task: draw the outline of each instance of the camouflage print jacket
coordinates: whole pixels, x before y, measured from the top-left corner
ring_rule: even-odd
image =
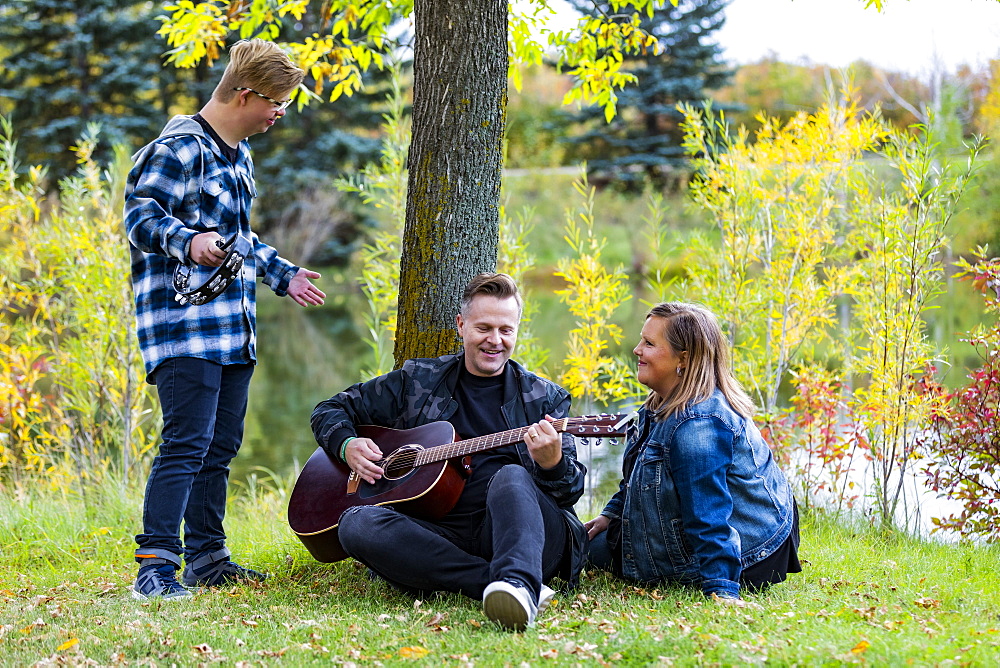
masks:
[[[318,405],[312,413],[311,424],[316,440],[333,459],[340,461],[339,450],[344,439],[356,435],[355,425],[369,424],[396,429],[407,429],[452,417],[459,406],[453,395],[465,356],[460,353],[435,358],[407,360],[401,368],[363,383],[356,384]],[[538,487],[553,498],[564,511],[572,541],[562,577],[575,587],[586,554],[587,536],[572,507],[583,494],[586,468],[576,459],[575,437],[564,433],[562,437],[563,460],[554,469],[545,471],[532,460],[526,446],[519,442],[516,446],[522,466],[529,470]],[[528,371],[518,363],[508,360],[514,372],[504,391],[504,404],[501,409],[508,427],[512,429],[536,422],[548,415],[557,418],[568,416],[571,398],[563,388]]]

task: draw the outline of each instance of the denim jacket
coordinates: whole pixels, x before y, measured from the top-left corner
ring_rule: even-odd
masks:
[[[791,488],[754,423],[735,412],[718,389],[711,397],[657,422],[645,408],[630,429],[623,458],[623,477],[618,490],[601,513],[610,518],[608,540],[620,543],[622,577],[641,582],[672,581],[699,585],[706,595],[738,596],[741,570],[771,555],[790,535],[794,514]]]

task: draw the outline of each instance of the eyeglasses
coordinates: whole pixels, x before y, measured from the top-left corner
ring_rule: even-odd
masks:
[[[248,87],[236,87],[232,90],[239,91],[249,91],[261,98],[271,103],[277,107],[277,110],[285,110],[292,102],[291,98],[282,102],[274,99]]]

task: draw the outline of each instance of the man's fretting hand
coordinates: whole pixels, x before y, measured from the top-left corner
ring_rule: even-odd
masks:
[[[524,441],[533,460],[544,469],[552,469],[562,460],[561,437],[549,421],[550,417],[546,415],[546,419],[529,426],[525,434]]]

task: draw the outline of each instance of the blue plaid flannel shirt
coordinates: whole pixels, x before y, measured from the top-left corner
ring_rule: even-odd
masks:
[[[137,333],[147,376],[165,359],[176,357],[196,357],[222,364],[250,363],[256,361],[255,318],[256,276],[282,297],[298,268],[278,255],[275,249],[261,242],[250,228],[249,211],[256,192],[248,143],[243,140],[235,166],[227,162],[214,142],[190,116],[174,116],[157,139],[132,156],[135,163],[127,178],[125,192],[124,221],[130,248],[133,290],[135,296]],[[193,236],[214,230],[227,239],[238,232],[252,242],[253,253],[246,258],[241,276],[214,300],[200,306],[177,304],[171,278],[179,262],[189,262],[188,253]],[[214,269],[194,266],[190,285],[199,285]]]

